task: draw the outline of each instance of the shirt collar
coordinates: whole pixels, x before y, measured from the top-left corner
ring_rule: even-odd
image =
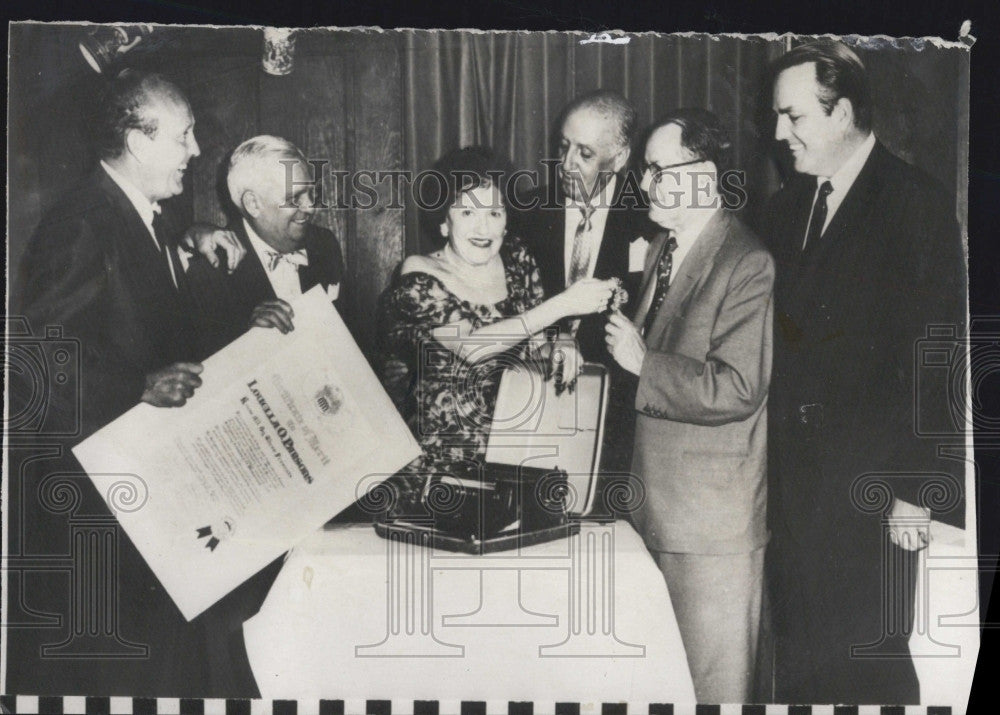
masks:
[[[840,194],[846,193],[853,184],[861,172],[875,145],[875,137],[873,133],[869,133],[866,139],[862,142],[834,175],[830,177],[817,177],[817,187],[825,181],[829,180],[834,190]]]
[[[248,238],[254,250],[265,270],[271,265],[270,256],[277,253],[281,253],[261,238],[254,230],[247,219],[243,217],[242,222]],[[308,256],[304,247],[290,253]]]
[[[252,247],[265,268],[269,265],[268,255],[276,250],[268,244],[262,239],[258,235],[247,220],[244,217],[242,220],[245,231]]]
[[[151,228],[155,214],[160,214],[160,205],[156,202],[152,202],[128,179],[101,159],[100,164],[108,175],[124,193],[139,214],[145,224]]]

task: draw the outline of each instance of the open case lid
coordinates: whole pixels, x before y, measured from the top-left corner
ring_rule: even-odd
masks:
[[[506,369],[502,376],[485,456],[486,462],[546,470],[560,469],[566,472],[571,494],[567,503],[567,513],[576,516],[586,516],[592,509],[596,495],[596,479],[600,462],[605,417],[607,410],[609,381],[606,368],[601,364],[585,363],[574,390],[556,396],[554,380],[545,381],[542,374],[534,368],[523,365]]]

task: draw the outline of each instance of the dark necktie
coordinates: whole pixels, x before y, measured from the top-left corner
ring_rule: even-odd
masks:
[[[803,246],[803,251],[810,247],[815,246],[822,234],[828,211],[827,201],[827,197],[833,190],[832,184],[827,180],[820,185],[813,207],[811,217]]]
[[[673,262],[672,255],[677,246],[676,238],[671,234],[664,247],[657,265],[657,274],[655,291],[643,324],[643,335],[647,334],[664,300],[670,284]]]
[[[582,217],[576,228],[567,283],[568,286],[587,276],[589,269],[592,240],[589,234],[592,227],[591,218],[596,208],[587,203],[580,207]]]
[[[182,274],[182,270],[166,232],[163,218],[160,212],[154,213],[152,222],[155,238],[161,254],[164,258],[166,265],[167,275],[176,290],[178,287],[178,283]]]

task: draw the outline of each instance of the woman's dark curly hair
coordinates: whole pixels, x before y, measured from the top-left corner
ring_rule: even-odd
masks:
[[[439,159],[431,169],[436,178],[421,180],[421,186],[426,182],[428,189],[421,191],[421,226],[427,236],[437,242],[441,241],[440,225],[446,221],[448,211],[465,192],[483,186],[496,186],[500,192],[505,207],[510,205],[509,181],[512,173],[512,167],[509,161],[486,146],[471,146],[451,151]],[[436,191],[428,187],[436,184]]]

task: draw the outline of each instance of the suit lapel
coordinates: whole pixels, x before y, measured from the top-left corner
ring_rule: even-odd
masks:
[[[190,349],[189,325],[182,296],[171,280],[165,255],[157,249],[148,229],[129,199],[120,188],[102,168],[98,168],[96,181],[119,223],[120,229],[115,236],[109,237],[119,255],[123,281],[129,286],[129,294],[122,297],[120,309],[129,311],[132,317],[131,324],[115,326],[120,330],[129,330],[132,341],[145,343],[151,347],[158,359],[169,362],[186,357]]]
[[[329,239],[329,234],[315,226],[310,225],[307,230],[305,244],[308,261],[308,265],[300,269],[300,279],[303,292],[316,285],[320,285],[325,289],[340,282],[332,243]]]
[[[623,279],[628,275],[628,252],[630,240],[634,237],[630,235],[630,212],[622,206],[621,199],[624,183],[624,178],[620,174],[616,181],[616,188],[607,217],[595,267],[595,277],[602,278],[619,277]]]
[[[834,274],[838,258],[854,251],[856,242],[863,239],[863,235],[855,229],[868,221],[867,216],[877,204],[879,152],[883,150],[877,143],[864,167],[853,184],[816,245],[801,252],[799,259],[799,269],[791,306],[797,313],[799,308],[805,313],[809,313],[809,307],[817,292],[823,289],[822,277]]]
[[[241,302],[251,309],[264,300],[274,299],[276,297],[266,271],[249,239],[242,220],[231,227],[242,244],[246,252],[245,258],[235,272],[230,283],[242,297]]]
[[[99,169],[99,186],[118,217],[122,227],[121,235],[125,239],[121,248],[127,252],[136,269],[140,270],[145,284],[159,292],[165,292],[167,287],[171,293],[177,293],[169,276],[165,255],[157,249],[149,230],[128,198],[120,188],[103,169]]]
[[[303,294],[316,285],[321,285],[325,290],[328,284],[324,262],[324,256],[321,251],[314,227],[310,224],[307,228],[305,245],[308,264],[298,268],[301,289]]]
[[[649,333],[646,337],[647,343],[659,341],[659,336],[665,327],[676,315],[680,307],[702,277],[713,266],[716,253],[728,233],[729,224],[731,220],[725,209],[719,209],[702,230],[670,283],[663,303],[650,328]]]
[[[851,228],[863,224],[872,206],[872,199],[877,189],[877,171],[878,157],[876,153],[881,146],[876,145],[864,166],[822,235],[816,248],[818,252],[827,252],[830,248],[839,244],[852,233]],[[808,248],[804,253],[809,255]]]
[[[642,325],[645,319],[652,300],[652,294],[655,289],[656,275],[656,269],[669,236],[669,232],[663,231],[656,236],[650,244],[645,257],[643,277],[637,299],[639,300],[638,309],[634,319],[635,325]]]
[[[563,204],[565,200],[560,192],[559,197],[559,210],[545,210],[541,211],[544,223],[542,233],[545,237],[545,252],[548,271],[552,277],[550,281],[553,286],[557,286],[559,292],[565,288],[566,276],[564,255],[565,245],[565,220],[566,210]]]

